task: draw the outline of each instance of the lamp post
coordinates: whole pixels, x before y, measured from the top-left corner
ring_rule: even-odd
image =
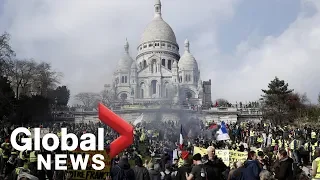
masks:
[[[57,97],[55,97],[54,104],[54,112],[53,114],[54,118],[54,122],[56,119],[56,113],[55,113],[57,109]]]

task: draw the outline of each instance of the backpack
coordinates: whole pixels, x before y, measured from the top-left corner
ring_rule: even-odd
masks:
[[[208,180],[208,177],[206,176],[208,176],[207,172],[207,168],[202,164],[201,166],[200,164],[201,170],[200,171],[200,175],[202,180]]]
[[[170,174],[167,174],[164,172],[163,171],[164,175],[164,180],[172,180],[172,174],[171,176],[172,172],[168,173]]]

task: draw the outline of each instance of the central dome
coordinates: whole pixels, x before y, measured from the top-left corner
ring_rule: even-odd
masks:
[[[162,40],[163,41],[167,41],[177,45],[176,38],[175,34],[170,26],[162,19],[161,10],[161,1],[159,0],[155,0],[154,9],[154,19],[148,24],[143,33],[140,42],[141,44],[152,41]]]
[[[144,34],[143,32],[141,40],[140,42],[141,44],[147,42],[156,40],[160,40],[172,42],[172,43],[177,44],[175,34],[170,26],[160,17],[155,17],[147,26],[145,29]]]

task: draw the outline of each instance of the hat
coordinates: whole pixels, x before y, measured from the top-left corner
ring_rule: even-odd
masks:
[[[201,155],[202,154],[198,153],[194,155],[193,156],[193,160],[198,161],[202,160],[201,159]]]

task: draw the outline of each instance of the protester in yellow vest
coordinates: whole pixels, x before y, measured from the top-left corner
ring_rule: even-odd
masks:
[[[315,152],[315,151],[319,146],[318,147],[318,142],[315,142],[315,143],[311,145],[311,150],[313,156]]]
[[[315,154],[316,159],[313,161],[312,166],[312,170],[311,174],[313,178],[311,179],[314,180],[319,180],[320,178],[320,149],[316,149]]]
[[[316,139],[316,132],[314,131],[311,132],[311,137],[312,139]]]

